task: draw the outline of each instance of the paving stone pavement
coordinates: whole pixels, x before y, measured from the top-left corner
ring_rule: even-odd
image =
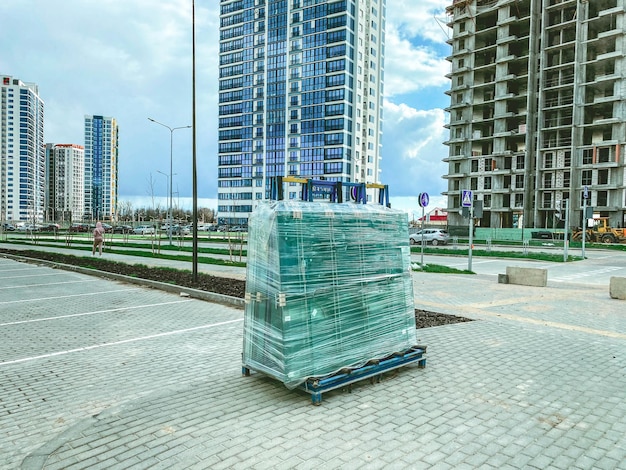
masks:
[[[307,393],[289,390],[276,381],[259,374],[241,376],[242,310],[154,290],[0,258],[0,468],[53,469],[103,468],[234,469],[378,468],[619,469],[626,463],[626,303],[608,298],[608,287],[561,284],[557,287],[539,288],[498,284],[492,277],[414,273],[415,307],[469,317],[477,321],[418,330],[418,343],[428,345],[426,369],[409,366],[385,375],[380,383],[361,382],[348,391],[337,390],[324,394],[322,406],[312,406]]]

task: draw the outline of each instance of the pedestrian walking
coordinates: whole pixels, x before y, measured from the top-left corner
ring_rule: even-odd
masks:
[[[102,225],[101,221],[98,221],[94,230],[93,231],[93,242],[92,255],[95,255],[97,248],[101,257],[104,243],[104,236],[105,230]]]

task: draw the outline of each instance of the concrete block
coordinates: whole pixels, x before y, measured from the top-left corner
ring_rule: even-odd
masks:
[[[498,274],[498,283],[504,284],[508,284],[509,282],[508,276],[505,274]]]
[[[508,283],[511,284],[541,287],[547,287],[547,270],[538,268],[510,267],[506,267],[506,275],[508,278]]]
[[[616,299],[622,300],[626,300],[626,277],[620,277],[612,276],[610,279],[610,297]]]

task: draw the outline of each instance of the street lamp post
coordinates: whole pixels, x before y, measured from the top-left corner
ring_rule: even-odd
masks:
[[[174,130],[189,128],[193,127],[189,125],[188,126],[172,127],[166,125],[152,118],[147,118],[152,122],[160,125],[166,128],[170,131],[170,161],[169,184],[169,194],[168,215],[169,223],[168,227],[169,241],[170,245],[172,245],[172,229],[173,217],[172,208],[173,168],[173,136]]]

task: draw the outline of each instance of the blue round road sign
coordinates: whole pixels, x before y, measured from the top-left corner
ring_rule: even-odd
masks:
[[[425,192],[419,194],[419,203],[420,207],[427,207],[429,203],[429,195]]]

